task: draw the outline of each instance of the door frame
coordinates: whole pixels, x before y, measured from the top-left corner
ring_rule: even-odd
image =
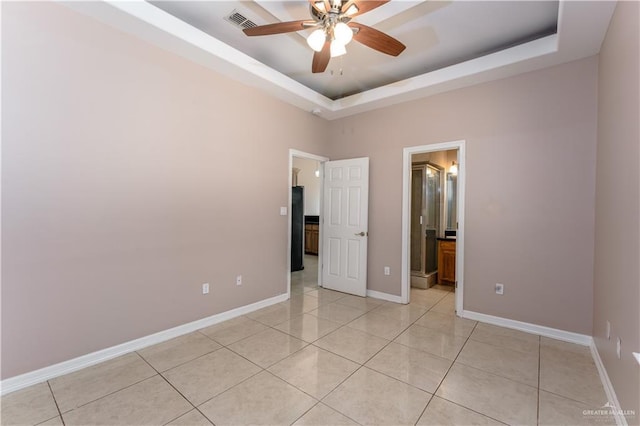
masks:
[[[324,205],[324,164],[329,158],[294,149],[289,149],[288,172],[288,187],[287,191],[288,197],[287,210],[288,208],[287,221],[287,298],[291,298],[291,234],[292,218],[291,214],[292,200],[291,188],[293,183],[292,175],[293,161],[294,157],[305,159],[319,161],[320,183],[320,215],[321,219]],[[322,287],[322,244],[319,244],[318,251],[318,285]],[[323,231],[323,221],[320,219],[319,228],[319,241],[322,241]]]
[[[457,204],[458,229],[456,235],[456,276],[457,286],[455,294],[455,300],[456,314],[461,315],[463,308],[464,274],[464,227],[466,162],[465,139],[447,142],[403,148],[402,210],[402,226],[401,295],[401,302],[405,304],[410,303],[410,213],[411,165],[411,156],[415,154],[458,149]]]

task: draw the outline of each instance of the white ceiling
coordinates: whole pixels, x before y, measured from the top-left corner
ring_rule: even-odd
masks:
[[[65,3],[70,7],[250,85],[258,87],[287,102],[328,119],[333,119],[453,89],[509,76],[589,56],[598,53],[616,2],[535,1],[392,1],[353,20],[385,32],[403,42],[408,47],[398,58],[385,55],[355,42],[349,43],[347,55],[332,59],[324,74],[311,74],[312,51],[305,42],[306,32],[256,37],[247,37],[241,30],[223,18],[236,10],[259,25],[309,18],[308,1],[249,1],[71,2]]]

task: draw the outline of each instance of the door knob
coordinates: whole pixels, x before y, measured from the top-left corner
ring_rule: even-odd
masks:
[[[361,233],[356,233],[353,235],[365,237],[364,236],[368,234],[363,231],[359,232]]]

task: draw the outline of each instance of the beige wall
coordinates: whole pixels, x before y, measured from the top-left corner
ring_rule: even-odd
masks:
[[[320,154],[326,122],[299,110],[55,4],[2,3],[2,378],[6,378],[286,292],[287,218],[279,215],[279,207],[288,205],[289,147]],[[200,284],[210,282],[212,293],[203,297]],[[236,274],[243,274],[243,286],[235,286]]]
[[[636,416],[628,419],[629,424],[640,424],[640,368],[632,356],[632,351],[640,352],[640,133],[639,119],[640,115],[640,35],[639,22],[640,8],[638,2],[619,2],[617,6],[599,56],[597,169],[596,198],[594,315],[593,334],[601,357],[616,391],[622,410],[635,410]],[[622,356],[619,361],[616,355],[616,338],[621,337]],[[606,321],[611,322],[611,340],[606,339]]]
[[[592,322],[593,248],[595,174],[597,57],[586,59],[511,78],[459,90],[343,119],[332,124],[331,159],[370,156],[369,289],[400,295],[402,152],[404,147],[465,139],[467,149],[465,279],[464,308],[469,310],[590,335]],[[494,292],[495,282],[505,283],[505,294],[499,297]],[[391,265],[392,276],[382,275],[384,265]]]

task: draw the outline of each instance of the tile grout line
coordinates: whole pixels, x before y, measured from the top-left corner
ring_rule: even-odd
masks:
[[[60,418],[63,425],[64,426],[65,424],[64,417],[63,419],[62,413],[59,407],[57,400],[53,391],[50,383],[48,379],[46,382],[48,387],[50,391]],[[52,419],[49,419],[45,421],[48,421]]]
[[[465,406],[455,401],[439,396],[434,395],[434,399],[436,397],[469,411],[470,411],[483,417],[485,417],[499,423],[505,425],[510,426],[509,424],[490,416]]]
[[[429,405],[433,400],[436,396],[436,394],[442,383],[448,374],[458,356],[466,344],[469,339],[468,336],[464,343],[461,347],[456,357],[451,363],[447,370],[431,395],[431,397],[426,405],[421,412],[416,422],[416,426],[426,411]],[[414,322],[415,326],[420,324],[415,324],[420,318],[423,318],[427,313],[432,312],[432,309],[440,303],[448,295],[446,295],[433,305],[427,309],[427,311]],[[470,336],[473,331],[477,325],[477,321],[469,335]],[[453,313],[455,321],[456,314],[455,307]],[[453,291],[452,294],[456,294]],[[433,311],[433,312],[437,313],[437,311]]]
[[[297,390],[312,398],[316,403],[306,411],[303,415],[321,402],[320,400],[294,385],[286,381],[268,370],[272,366],[312,345],[312,344],[280,330],[274,327],[288,321],[272,325],[266,324],[248,317],[249,319],[260,323],[269,329],[271,329],[302,341],[305,345],[301,348],[289,354],[282,359],[277,361],[265,368],[259,365],[225,345],[206,335],[205,336],[219,344],[224,348],[254,365],[255,365],[261,370],[219,393],[201,403],[200,406],[229,391],[247,381],[264,372],[268,373],[276,379],[281,381],[287,385],[291,386]],[[266,330],[266,329],[228,344],[231,345],[250,338]],[[194,406],[203,416],[213,423],[214,422],[200,411],[199,408]],[[295,317],[305,315],[305,312],[304,312]],[[189,403],[194,404],[185,397]]]
[[[435,305],[447,295],[445,295],[425,312],[409,324],[391,340],[385,339],[383,340],[388,340],[388,342],[360,365],[357,369],[340,382],[319,401],[323,402],[332,393],[345,382],[364,367],[379,374],[382,374],[391,379],[410,386],[421,391],[431,395],[429,398],[418,419],[419,420],[422,414],[435,394],[431,394],[410,384],[404,382],[395,378],[379,372],[364,365],[367,363],[395,341],[393,340],[403,333],[411,326],[426,314]],[[327,404],[326,405],[335,411],[346,416],[345,414]],[[351,322],[355,321],[359,317],[343,325],[344,328]],[[369,333],[364,332],[365,334],[369,334],[376,337],[380,337]],[[368,312],[379,308],[377,307]],[[410,307],[410,304],[406,305]]]
[[[459,356],[462,352],[467,343],[471,340],[471,336],[477,327],[480,322],[477,321],[468,337],[466,339],[460,350],[453,361],[434,392],[433,396],[440,398],[472,412],[491,419],[503,424],[507,424],[486,414],[482,413],[453,401],[450,400],[441,396],[437,396],[436,394],[439,389],[456,362]],[[462,364],[468,367],[490,374],[492,374],[480,369]],[[423,412],[423,415],[426,410],[426,406]],[[501,377],[501,376],[495,375]]]
[[[482,413],[460,404],[454,401],[452,401],[441,396],[437,396],[436,394],[439,389],[449,373],[451,369],[456,362],[459,356],[462,352],[469,341],[469,340],[476,341],[470,337],[480,323],[479,321],[475,321],[476,323],[473,327],[472,331],[466,339],[460,350],[453,361],[434,392],[433,396],[440,398],[456,405],[465,409],[473,412],[501,423],[505,424],[505,423],[486,414]],[[489,374],[493,374],[478,368],[464,364],[461,364],[466,366]],[[500,377],[512,381],[516,383],[521,383],[498,375],[495,376]],[[457,316],[454,310],[454,316],[458,317]],[[426,410],[426,406],[423,412],[423,415]]]
[[[262,373],[262,372],[266,372],[281,380],[283,380],[266,369],[283,360],[280,360],[272,364],[265,368],[257,364],[231,348],[229,346],[257,335],[266,330],[266,329],[233,342],[228,345],[223,345],[219,342],[215,341],[224,348],[259,368],[260,370],[254,374],[244,379],[225,390],[202,402],[199,406],[201,406],[219,396]],[[302,341],[306,344],[302,348],[295,351],[285,357],[284,359],[298,352],[311,345],[301,339],[297,339]],[[276,329],[272,326],[263,323],[259,323],[267,327],[267,329],[271,329],[295,338],[295,337]],[[251,320],[258,322],[258,321],[248,317]],[[212,337],[208,336],[212,340],[216,341]],[[204,417],[208,419],[213,423],[207,416]],[[202,413],[196,406],[195,408]]]
[[[155,374],[148,377],[146,377],[133,383],[127,385],[121,388],[108,393],[97,398],[86,402],[80,405],[74,407],[64,412],[66,414],[81,408],[98,401],[102,399],[115,394],[119,392],[132,387],[145,381],[155,377]],[[143,358],[136,352],[138,351],[134,351],[127,354],[126,355],[134,353],[141,358]],[[100,365],[99,363],[95,365]],[[77,371],[82,371],[81,369]],[[147,361],[143,359],[145,362]]]
[[[156,371],[157,375],[159,376],[172,388],[186,401],[195,409],[199,412],[206,418],[208,419],[191,401],[187,398],[171,383],[164,377],[160,371],[159,371],[145,359],[142,355],[138,354],[149,367]],[[188,413],[193,410],[189,410],[186,412],[181,414],[175,418],[168,421],[165,425],[175,420]]]
[[[542,342],[540,336],[538,336],[538,368],[537,395],[537,401],[536,424],[539,425],[540,423],[540,387],[541,365],[541,346]]]
[[[197,358],[196,359],[202,358],[203,356],[208,355],[220,349],[225,348],[254,365],[255,365],[261,370],[248,377],[219,393],[204,401],[198,406],[197,406],[192,402],[170,382],[164,377],[162,373],[157,370],[151,365],[140,355],[141,358],[155,370],[162,379],[166,382],[189,403],[196,410],[201,414],[209,421],[214,424],[212,420],[207,417],[198,407],[225,393],[230,390],[239,385],[261,373],[267,370],[254,363],[243,356],[235,352],[223,345],[221,345],[221,348],[219,348],[214,351],[208,353]],[[170,420],[167,424],[186,414],[193,410],[190,410],[186,413],[184,413],[174,419]],[[187,364],[184,363],[180,365]],[[168,369],[167,371],[172,369]]]
[[[295,424],[298,421],[308,413],[314,408],[321,404],[352,421],[356,424],[362,426],[362,424],[356,421],[350,417],[343,413],[328,405],[324,403],[320,400],[315,400],[318,402],[311,407],[292,422],[291,425]]]
[[[465,364],[460,364],[469,368],[491,375],[507,380],[514,383],[524,385],[529,387],[534,388],[533,386],[525,384],[509,378],[501,376],[497,374],[489,372],[479,368]],[[506,424],[506,423],[500,420],[494,418],[486,414],[479,412],[454,401],[452,401],[446,398],[439,396],[439,397],[457,405],[466,409],[474,412],[497,421],[501,423]],[[464,347],[469,340],[474,340],[469,337],[465,343],[459,353],[461,353]],[[442,383],[444,381],[444,377],[443,379]],[[457,362],[457,356],[456,359]]]
[[[276,328],[275,327],[286,322],[291,321],[291,319],[272,325],[261,322],[259,320],[247,317],[250,319],[257,322],[273,330],[302,341],[305,345],[301,348],[289,354],[283,358],[273,363],[265,368],[255,363],[244,356],[238,353],[231,348],[216,341],[216,343],[220,344],[225,348],[244,359],[260,368],[260,371],[212,397],[200,404],[200,406],[227,392],[261,373],[266,372],[276,379],[293,388],[303,393],[313,399],[315,403],[299,417],[295,419],[293,423],[303,416],[314,407],[320,404],[321,400],[285,380],[268,370],[269,368],[303,350],[310,346],[323,350],[314,345],[313,342],[308,342],[304,340]],[[228,344],[231,345],[250,338],[266,330],[261,331]],[[306,312],[304,311],[293,318],[301,317],[317,307]],[[326,304],[336,303],[332,301]],[[212,337],[206,336],[211,339],[215,341]],[[209,420],[213,423],[212,420],[205,416]],[[331,334],[334,330],[326,334]],[[314,342],[320,339],[318,337]],[[308,297],[315,297],[310,295]],[[203,413],[198,409],[199,412]]]
[[[473,327],[473,328],[458,352],[440,381],[434,390],[433,395],[429,403],[431,402],[442,385],[447,376],[455,363],[457,359],[469,340],[471,335],[476,328],[478,323],[476,322]],[[424,415],[429,404],[426,405],[417,421]],[[454,318],[456,315],[455,310],[454,312]],[[428,312],[432,310],[430,308]]]
[[[170,382],[164,377],[162,373],[157,370],[144,359],[140,354],[140,357],[156,371],[160,377],[161,377],[177,392],[196,410],[201,414],[209,421],[213,424],[213,421],[204,414],[198,407],[203,405],[208,402],[256,376],[261,373],[267,371],[266,369],[256,364],[250,360],[234,351],[226,346],[216,342],[222,346],[214,351],[213,351],[192,360],[198,359],[224,348],[261,369],[254,374],[244,379],[239,382],[207,399],[197,406],[192,402]],[[186,414],[191,411],[190,409],[187,413],[183,413],[175,419],[170,420],[168,423]],[[177,366],[164,371],[168,371],[179,366]],[[182,365],[187,363],[183,363]]]
[[[149,363],[144,356],[137,351],[134,352],[137,354],[159,374],[169,371],[182,366],[191,362],[199,359],[218,351],[225,347],[218,342],[205,335],[204,336],[211,340],[215,343],[220,345],[220,347],[205,353],[199,355],[194,358],[180,363],[173,366],[162,371],[158,370]],[[194,333],[200,331],[196,330]]]
[[[200,411],[198,407],[204,405],[205,404],[218,397],[230,391],[234,388],[262,373],[265,372],[269,372],[265,369],[263,369],[260,366],[261,370],[235,384],[227,389],[226,389],[211,397],[204,401],[197,407],[194,407]],[[211,422],[215,424],[214,422],[210,420]],[[209,418],[205,416],[207,419]]]
[[[322,402],[339,387],[356,373],[366,366],[364,365],[368,362],[379,353],[391,344],[392,340],[388,340],[388,342],[376,352],[361,364],[357,362],[359,365],[359,367],[341,381],[320,400]],[[327,404],[326,405],[335,411],[346,416],[345,414],[341,412]],[[346,327],[350,322],[344,324],[341,328]],[[363,332],[363,333],[378,337],[369,333]],[[328,351],[332,354],[334,352]],[[401,331],[398,335],[402,333]],[[357,330],[360,331],[362,330]],[[386,340],[388,339],[383,339]],[[400,382],[403,383],[405,382]]]

